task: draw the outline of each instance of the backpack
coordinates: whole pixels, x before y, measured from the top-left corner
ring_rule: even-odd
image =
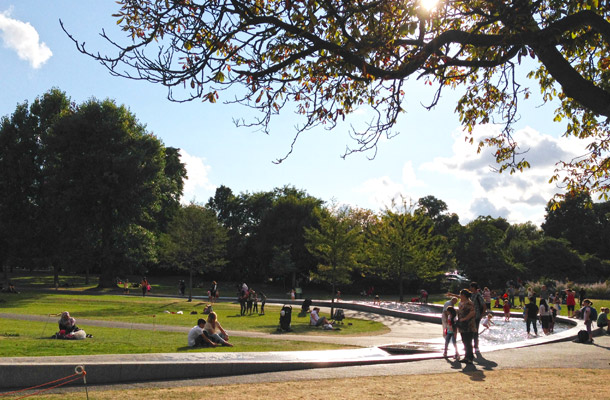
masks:
[[[309,311],[310,307],[312,304],[312,300],[308,298],[303,301],[301,311],[304,315],[305,314]]]
[[[343,321],[344,318],[345,320],[345,315],[343,309],[337,309],[333,317],[334,320],[339,322]]]
[[[580,343],[588,343],[589,341],[589,336],[587,331],[585,330],[580,330],[578,333],[577,338],[577,342]]]

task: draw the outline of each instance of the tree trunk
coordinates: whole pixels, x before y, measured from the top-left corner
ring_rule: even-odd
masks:
[[[331,311],[330,316],[331,320],[334,314],[334,306],[336,291],[336,286],[334,276],[334,272],[333,275],[332,288],[331,307]]]
[[[2,265],[4,281],[5,281],[7,287],[9,286],[9,282],[8,267],[3,263]]]
[[[57,261],[53,261],[52,264],[54,276],[54,286],[56,290],[58,289],[59,285],[59,276],[58,278],[59,270],[58,263]]]
[[[116,284],[114,273],[114,268],[112,254],[112,249],[113,245],[112,240],[112,224],[110,218],[106,218],[102,223],[101,234],[101,244],[100,267],[100,277],[98,285],[99,288],[110,288],[117,285]],[[103,214],[107,215],[110,213],[105,213]]]
[[[189,269],[189,293],[188,302],[190,302],[192,301],[192,297],[193,279],[193,269],[191,266]]]

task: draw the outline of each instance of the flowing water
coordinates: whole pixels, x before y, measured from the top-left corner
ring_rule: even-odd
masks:
[[[490,345],[499,345],[523,341],[529,338],[536,338],[531,328],[531,335],[528,336],[524,319],[519,316],[511,316],[510,321],[505,321],[503,315],[494,315],[492,320],[493,324],[490,328],[483,331],[484,327],[481,323],[479,331],[480,332],[479,339],[481,346]],[[380,308],[417,313],[431,314],[441,316],[439,308],[418,303],[381,302]],[[574,326],[565,323],[557,322],[554,327],[554,333],[564,332]],[[540,322],[537,322],[538,336],[544,336]],[[361,302],[364,304],[372,304],[372,302]]]

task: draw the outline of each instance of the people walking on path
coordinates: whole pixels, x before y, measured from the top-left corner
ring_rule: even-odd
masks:
[[[140,284],[141,285],[142,295],[143,296],[145,296],[149,289],[149,283],[146,277],[143,277]]]

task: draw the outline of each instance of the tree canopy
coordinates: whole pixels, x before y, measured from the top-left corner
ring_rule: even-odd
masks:
[[[219,222],[214,211],[195,204],[191,204],[180,209],[169,225],[168,233],[165,238],[163,255],[170,265],[189,272],[189,301],[192,300],[193,277],[194,273],[202,274],[219,269],[227,263],[224,257],[226,249],[227,234],[226,229]]]
[[[444,89],[459,87],[465,89],[455,109],[469,134],[477,124],[500,123],[505,127],[498,136],[485,138],[478,145],[494,147],[499,170],[519,171],[530,166],[512,133],[523,100],[530,96],[530,85],[537,85],[544,103],[556,100],[555,120],[567,120],[565,135],[588,140],[587,154],[571,160],[558,160],[558,169],[568,173],[563,183],[569,190],[591,189],[606,197],[610,189],[609,127],[610,107],[610,2],[595,0],[438,1],[436,7],[428,7],[420,0],[387,1],[381,0],[187,0],[178,1],[118,0],[117,23],[130,39],[123,43],[101,33],[118,51],[114,56],[90,52],[71,35],[79,50],[99,60],[115,75],[167,85],[169,98],[181,101],[201,99],[216,103],[221,91],[239,85],[228,100],[244,104],[262,112],[254,121],[241,121],[246,125],[257,125],[266,130],[273,115],[286,108],[293,109],[303,117],[295,136],[312,127],[322,125],[329,129],[360,107],[371,107],[374,116],[367,125],[354,129],[355,146],[346,152],[374,149],[382,136],[392,136],[405,99],[405,81],[412,76],[436,87],[436,95],[429,106],[436,105]],[[527,74],[529,80],[517,78]]]
[[[60,262],[64,268],[95,267],[101,273],[100,286],[106,287],[114,285],[118,274],[136,269],[146,269],[145,265],[155,261],[155,232],[171,218],[172,211],[177,210],[186,172],[175,149],[167,148],[139,122],[126,107],[117,105],[111,100],[90,100],[79,105],[73,104],[64,92],[54,89],[34,101],[28,110],[27,103],[18,105],[14,114],[1,120],[0,133],[0,181],[4,191],[0,201],[0,245],[10,245],[8,254],[0,254],[0,264],[18,257],[43,259],[57,267]]]

